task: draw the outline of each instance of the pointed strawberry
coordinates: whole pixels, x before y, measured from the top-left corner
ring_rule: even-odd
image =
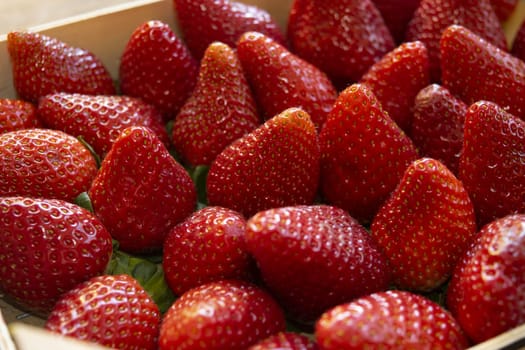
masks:
[[[192,92],[196,82],[198,71],[198,63],[193,57],[183,41],[177,37],[169,25],[157,20],[153,20],[144,23],[137,27],[131,35],[121,56],[119,75],[122,93],[130,96],[139,97],[145,101],[156,106],[163,115],[165,121],[173,119]]]
[[[500,21],[506,21],[511,15],[515,10],[519,1],[520,0],[490,0],[495,12],[498,17]]]
[[[381,104],[383,108],[402,130],[409,133],[411,123],[414,100],[419,91],[425,87],[430,83],[429,61],[426,48],[422,42],[407,42],[402,44],[384,56],[369,69],[361,78],[360,83],[368,85]]]
[[[395,1],[387,0],[373,0],[374,5],[378,8],[383,18],[386,25],[390,31],[396,43],[400,44],[405,41],[406,31],[409,23],[413,16],[415,11],[418,7],[421,0],[399,0]]]
[[[165,315],[160,329],[159,350],[174,349],[221,349],[242,350],[273,334],[284,331],[285,327],[285,318],[282,310],[269,294],[251,283],[231,280],[225,280],[202,285],[186,292],[173,304]]]
[[[339,96],[319,136],[321,151],[321,192],[327,202],[345,209],[355,218],[364,223],[370,222],[377,210],[395,188],[409,164],[418,157],[416,149],[410,140],[381,107],[376,97],[366,85],[354,84],[343,91]]]
[[[158,334],[160,329],[161,316],[158,307],[137,281],[128,275],[108,275],[96,276],[80,284],[60,297],[46,320],[45,328],[55,333],[74,338],[99,344],[105,346],[122,349],[138,349],[153,350],[157,349]]]
[[[343,210],[332,206],[322,205],[283,207],[259,212],[247,221],[246,238],[248,249],[255,258],[265,284],[291,317],[303,323],[313,322],[326,310],[339,304],[370,293],[386,289],[389,285],[390,275],[386,260],[365,228]]]
[[[525,213],[525,121],[518,118],[508,113],[501,107],[491,102],[479,101],[468,108],[465,119],[463,151],[461,155],[459,169],[459,177],[464,184],[473,202],[479,224],[483,225],[496,219],[514,213]]]
[[[525,214],[514,214],[496,220],[483,227],[474,243],[458,264],[455,270],[447,292],[447,305],[469,337],[476,343],[485,341],[517,326],[525,323],[525,292],[525,249]]]
[[[112,145],[122,131],[131,126],[142,126],[147,127],[154,131],[164,144],[168,146],[169,138],[162,122],[162,116],[155,108],[139,99],[126,96],[90,95],[63,93],[54,93],[40,99],[37,112],[42,121],[50,128],[61,130],[76,137],[82,137],[94,150],[99,156],[104,157],[110,149]]]
[[[72,202],[79,194],[88,190],[97,173],[97,166],[95,158],[81,142],[72,136],[60,131],[47,129],[24,129],[0,134],[0,187],[0,196],[22,196],[60,199]]]
[[[191,0],[173,0],[176,16],[186,43],[193,54],[197,59],[201,59],[205,51],[210,44],[216,41],[222,42],[231,47],[235,47],[239,38],[243,33],[252,31],[261,33],[271,38],[280,44],[285,45],[285,38],[275,19],[265,10],[257,6],[246,4],[240,1],[228,0],[202,0],[198,2]]]
[[[12,65],[14,84],[16,91],[21,98],[33,103],[37,103],[39,98],[47,94],[57,92],[65,92],[91,94],[116,94],[112,78],[103,63],[92,53],[87,50],[72,46],[56,38],[37,33],[23,32],[10,32],[7,37],[8,49]]]
[[[32,103],[18,99],[0,98],[0,133],[3,133],[23,129],[42,127],[41,123],[37,116],[36,108]]]
[[[473,205],[462,183],[440,162],[430,158],[423,158],[415,161],[409,166],[397,188],[383,205],[372,222],[371,232],[386,255],[392,270],[394,284],[399,288],[420,291],[429,291],[435,289],[449,278],[455,265],[470,243],[476,233],[476,224]]]
[[[321,349],[331,350],[350,349],[438,349],[442,350],[449,349],[464,350],[469,344],[460,326],[451,314],[439,305],[420,295],[404,291],[391,290],[384,292],[375,293],[336,307],[323,314],[316,324],[315,335]]]
[[[304,334],[292,332],[279,332],[279,333],[272,335],[267,338],[248,348],[247,350],[318,350],[319,348],[313,339]]]
[[[143,127],[131,127],[124,130],[114,143],[112,148],[103,161],[100,169],[89,190],[95,214],[99,217],[123,251],[134,253],[144,253],[160,249],[169,230],[193,212],[196,204],[196,193],[194,185],[186,170],[171,156],[166,148],[150,129]]]
[[[458,170],[460,156],[463,144],[463,129],[465,114],[467,110],[468,106],[460,100],[452,95],[446,88],[436,84],[433,84],[426,87],[419,92],[415,99],[412,123],[410,134],[414,143],[418,148],[421,155],[439,160],[445,165],[457,176]]]
[[[321,127],[337,96],[337,92],[328,77],[316,67],[293,54],[277,42],[262,34],[253,32],[249,32],[241,36],[237,48],[238,55],[249,83],[253,91],[264,120],[271,118],[288,108],[297,107],[302,109],[309,114],[317,128]]]
[[[198,81],[191,97],[186,102],[177,116],[173,125],[173,143],[176,151],[183,159],[192,165],[209,165],[221,151],[233,141],[259,126],[259,119],[256,105],[240,63],[235,52],[226,44],[215,42],[208,47],[201,62]]]
[[[307,113],[300,109],[290,108],[272,118],[250,133],[235,141],[219,154],[209,169],[206,186],[209,205],[223,206],[240,212],[248,218],[259,211],[275,207],[300,204],[311,204],[316,196],[319,179],[319,145],[315,127]]]
[[[414,41],[418,40],[423,42],[427,48],[430,60],[431,74],[432,80],[436,82],[440,81],[441,74],[440,59],[440,40],[443,32],[448,26],[456,24],[465,27],[504,51],[507,47],[505,35],[499,20],[489,0],[421,0],[419,7],[415,12],[407,30],[406,41]]]
[[[496,103],[504,108],[509,112],[521,118],[525,118],[525,97],[516,91],[525,91],[525,63],[509,53],[499,49],[464,27],[454,25],[446,29],[441,40],[442,85],[468,105],[481,100],[488,100]]]
[[[368,69],[385,54],[393,49],[395,45],[391,35],[383,20],[382,16],[371,0],[344,0],[327,2],[322,0],[295,0],[292,4],[288,24],[288,35],[292,51],[302,58],[318,67],[328,75],[337,87],[344,88],[350,83],[357,82]]]

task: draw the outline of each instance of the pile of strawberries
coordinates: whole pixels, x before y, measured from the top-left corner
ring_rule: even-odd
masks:
[[[463,349],[525,323],[525,26],[508,46],[501,24],[513,12],[517,0],[339,0],[293,0],[285,35],[270,15],[260,8],[228,0],[173,0],[181,36],[163,22],[151,19],[134,30],[121,57],[117,83],[94,54],[42,34],[12,31],[7,37],[18,100],[0,99],[0,291],[15,304],[45,318],[48,330],[121,349]]]

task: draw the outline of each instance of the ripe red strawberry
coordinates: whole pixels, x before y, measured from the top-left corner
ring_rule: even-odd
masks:
[[[515,36],[513,41],[512,44],[511,53],[516,57],[522,60],[523,62],[525,59],[525,22],[523,22]]]
[[[414,103],[413,116],[410,134],[413,141],[422,156],[430,157],[440,161],[445,165],[456,175],[458,172],[459,160],[463,144],[463,129],[465,114],[468,106],[460,100],[451,94],[449,90],[437,84],[432,84],[421,90],[416,97]]]
[[[88,95],[64,93],[54,93],[41,98],[38,105],[38,115],[48,127],[60,130],[77,137],[81,137],[93,147],[94,151],[102,157],[106,155],[117,138],[124,129],[131,126],[144,126],[152,129],[165,145],[169,145],[169,138],[162,122],[162,117],[157,109],[151,105],[147,104],[140,99],[126,96]]]
[[[158,307],[137,281],[128,275],[105,275],[93,277],[77,286],[60,297],[48,317],[45,324],[46,329],[60,334],[114,348],[125,349],[157,349],[158,334],[160,329],[161,317]]]
[[[183,41],[176,36],[169,25],[157,20],[152,20],[142,24],[135,29],[125,47],[121,57],[119,74],[122,93],[130,96],[139,97],[148,103],[155,105],[163,115],[165,121],[171,120],[176,114],[190,95],[196,83],[198,72],[198,63],[193,57]]]
[[[396,43],[400,44],[405,40],[405,36],[408,25],[414,14],[421,0],[399,0],[395,1],[389,0],[373,0],[374,4],[380,12],[386,25],[390,31]]]
[[[85,209],[61,200],[51,199],[35,199],[27,197],[0,197],[0,211],[2,215],[0,222],[0,291],[27,310],[45,315],[53,306],[61,294],[71,289],[85,280],[102,273],[109,261],[112,251],[112,244],[110,235],[98,219]]]
[[[224,280],[203,285],[187,292],[177,299],[164,316],[160,331],[159,350],[172,349],[183,349],[187,350],[200,349],[226,349],[237,350],[244,349],[273,334],[284,331],[285,327],[285,321],[283,312],[271,296],[258,287],[247,282],[228,280]]]
[[[345,88],[349,83],[357,82],[368,69],[385,54],[393,49],[395,45],[391,35],[380,13],[371,0],[343,0],[337,1],[311,0],[294,0],[290,11],[287,32],[292,51],[302,58],[318,67],[328,75],[338,87]]]
[[[157,136],[148,128],[135,126],[125,129],[117,139],[101,165],[100,169],[89,190],[89,194],[94,210],[123,251],[135,253],[150,252],[161,248],[165,237],[169,230],[193,212],[196,204],[196,192],[195,187],[188,173],[169,153]]]
[[[259,124],[259,119],[256,104],[240,63],[235,52],[226,44],[215,42],[208,47],[201,62],[198,81],[191,97],[186,102],[177,116],[173,125],[173,143],[176,150],[181,157],[192,165],[209,165],[221,151],[233,141],[256,128]]]
[[[411,141],[382,109],[380,104],[371,90],[366,85],[354,84],[341,92],[319,136],[321,148],[321,191],[326,201],[347,210],[355,218],[364,223],[371,221],[379,207],[395,188],[409,164],[418,157],[417,152]]]
[[[456,24],[467,28],[494,45],[504,50],[507,48],[507,44],[504,32],[500,23],[489,0],[421,0],[419,7],[415,12],[407,30],[406,41],[414,41],[418,40],[423,42],[427,48],[430,60],[431,74],[433,81],[440,81],[441,74],[440,59],[440,40],[443,32],[448,26]]]
[[[467,248],[476,233],[476,224],[473,205],[462,183],[440,162],[430,158],[423,158],[415,161],[409,166],[397,188],[383,205],[372,222],[371,232],[386,255],[392,270],[394,284],[400,288],[421,291],[429,291],[439,286],[449,278],[456,263]]]
[[[490,0],[495,12],[501,22],[507,20],[514,11],[519,1],[520,0]]]
[[[425,87],[430,83],[429,60],[425,46],[422,42],[407,42],[402,44],[384,56],[369,69],[363,76],[360,82],[369,86],[379,101],[383,108],[402,130],[409,132],[410,130],[414,100],[419,91]]]
[[[239,1],[225,0],[205,0],[197,2],[192,0],[173,0],[176,14],[184,39],[194,56],[198,59],[202,58],[207,47],[212,43],[216,41],[222,42],[234,48],[239,38],[243,33],[252,31],[261,33],[284,45],[285,38],[278,24],[267,11],[257,6],[249,5]]]
[[[508,113],[502,108],[491,102],[479,101],[468,108],[465,119],[463,151],[460,159],[459,176],[470,196],[474,205],[478,222],[480,226],[511,213],[525,213],[525,121],[518,118]]]
[[[447,297],[447,305],[469,337],[475,342],[481,342],[513,328],[525,322],[525,277],[525,214],[515,214],[498,219],[484,226],[478,235],[476,240],[458,264],[448,288]]]
[[[31,103],[22,100],[16,99],[0,98],[0,133],[3,133],[16,130],[42,127],[41,123],[37,116],[36,107]]]
[[[481,100],[493,101],[503,107],[509,112],[521,118],[525,118],[525,97],[517,91],[525,91],[525,63],[507,52],[503,51],[492,45],[464,27],[454,25],[444,31],[441,41],[442,85],[455,95],[460,98],[468,105]]]
[[[305,334],[290,332],[279,332],[279,333],[272,335],[267,338],[248,348],[248,350],[315,350],[319,349],[316,343]]]
[[[429,349],[467,349],[468,342],[459,325],[450,313],[434,302],[419,295],[404,291],[393,290],[369,295],[356,300],[350,303],[338,306],[323,314],[316,324],[315,335],[321,349],[325,350],[356,349]]]
[[[342,209],[325,205],[313,205],[275,208],[257,213],[247,221],[246,238],[248,249],[255,258],[265,284],[291,317],[303,323],[308,323],[313,321],[329,308],[367,294],[386,289],[390,281],[389,269],[385,258],[364,227]]]
[[[249,32],[241,36],[237,48],[238,55],[264,119],[266,120],[280,113],[287,108],[298,107],[309,113],[317,128],[321,127],[337,96],[337,92],[327,76],[316,67],[290,52],[283,46],[269,37],[259,33]]]
[[[247,250],[244,236],[246,225],[244,217],[239,213],[230,209],[219,207],[206,207],[195,212],[171,230],[164,241],[163,258],[163,266],[166,280],[173,293],[181,295],[188,290],[203,284],[223,279],[249,279],[252,271],[253,262]]]
[[[72,201],[81,193],[88,189],[97,172],[97,165],[95,159],[88,149],[79,141],[73,137],[60,131],[45,129],[23,129],[6,133],[0,135],[0,188],[0,196],[10,196],[14,195],[62,199],[68,201]]]
[[[209,169],[206,185],[208,200],[209,204],[229,208],[242,213],[245,217],[249,217],[261,210],[282,206],[313,203],[317,192],[319,177],[319,145],[315,127],[307,113],[297,108],[290,108],[269,120],[252,132],[235,141],[219,154]]]
[[[23,32],[10,32],[7,36],[8,49],[12,65],[14,86],[20,98],[37,104],[40,97],[50,93],[59,92],[72,92],[90,94],[116,94],[112,78],[102,62],[92,53],[86,50],[72,46],[56,38],[37,33]]]

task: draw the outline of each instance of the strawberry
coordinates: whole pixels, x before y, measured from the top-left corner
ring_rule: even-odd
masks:
[[[285,38],[279,26],[273,17],[265,10],[257,6],[249,5],[239,1],[225,0],[204,0],[197,2],[190,0],[173,0],[176,16],[185,41],[193,54],[197,59],[201,59],[208,46],[216,40],[234,48],[239,38],[243,33],[251,31],[259,32],[271,38],[280,44],[285,45]]]
[[[318,348],[317,344],[311,339],[307,335],[298,333],[290,332],[279,332],[279,333],[272,335],[267,338],[262,340],[256,344],[248,348],[248,350],[317,350]]]
[[[525,214],[514,214],[493,221],[482,228],[478,235],[476,240],[458,264],[455,270],[447,291],[447,305],[469,337],[475,342],[481,342],[513,328],[525,322],[525,277]]]
[[[512,43],[511,52],[513,55],[523,61],[525,60],[525,22],[523,22],[521,26],[519,28],[516,34]]]
[[[415,11],[418,7],[421,0],[400,0],[396,1],[386,0],[373,0],[374,4],[380,12],[386,25],[390,31],[396,43],[400,44],[405,41],[405,36],[408,25],[413,16]]]
[[[317,191],[319,179],[319,145],[315,127],[307,113],[297,108],[290,108],[275,116],[253,131],[236,140],[221,153],[217,157],[210,167],[206,182],[206,187],[209,205],[221,206],[241,212],[245,217],[249,217],[259,211],[275,207],[299,204],[309,204],[314,201]]]
[[[519,1],[520,0],[490,0],[496,14],[500,21],[504,21],[508,19],[515,10]]]
[[[343,0],[337,1],[309,0],[294,0],[290,11],[287,32],[292,52],[318,67],[328,75],[339,88],[343,89],[350,83],[357,82],[368,69],[385,54],[393,49],[395,45],[391,35],[380,13],[371,0]]]
[[[215,42],[208,47],[201,62],[198,81],[191,97],[186,102],[177,116],[173,125],[173,145],[180,156],[192,165],[209,165],[221,151],[233,141],[259,126],[259,119],[256,104],[236,53],[226,44]]]
[[[13,195],[62,199],[68,201],[72,201],[81,193],[88,189],[97,172],[97,165],[94,157],[82,143],[73,137],[60,131],[45,129],[24,129],[0,134],[0,191],[0,196],[9,196]]]
[[[41,123],[37,116],[36,107],[31,103],[22,100],[16,99],[0,98],[0,133],[3,133],[16,130],[42,127]]]
[[[468,342],[458,323],[451,314],[439,305],[422,296],[404,291],[392,290],[372,294],[361,298],[349,303],[337,306],[323,314],[316,324],[315,335],[321,350],[358,349],[467,349]]]
[[[328,77],[316,67],[290,52],[283,46],[269,37],[259,33],[250,32],[242,35],[237,46],[237,53],[249,83],[254,92],[255,98],[261,110],[263,119],[266,120],[280,113],[287,108],[298,107],[309,113],[317,128],[321,127],[337,96],[337,92]]]
[[[311,323],[326,310],[339,304],[370,293],[386,289],[389,285],[390,275],[386,260],[364,227],[343,210],[336,207],[324,205],[312,205],[275,208],[259,212],[247,221],[246,240],[248,249],[255,259],[260,270],[264,283],[292,318],[302,323]]]
[[[319,136],[321,151],[321,192],[327,202],[346,210],[362,223],[367,223],[372,219],[379,207],[394,189],[401,178],[407,166],[418,157],[417,152],[411,141],[382,109],[380,104],[370,88],[361,84],[354,84],[341,92]]]
[[[128,275],[103,275],[94,277],[80,284],[60,297],[46,320],[45,328],[53,332],[110,347],[122,349],[157,349],[157,342],[161,319],[160,313],[157,306],[137,281]]]
[[[181,295],[188,290],[203,284],[223,279],[248,279],[251,273],[252,265],[252,260],[247,250],[244,235],[246,224],[244,217],[239,213],[230,209],[210,206],[198,210],[172,229],[168,234],[163,244],[163,267],[168,284],[175,294]]]
[[[401,181],[391,196],[383,205],[372,222],[371,232],[386,255],[392,270],[394,284],[400,288],[421,291],[429,291],[435,289],[449,278],[456,263],[467,248],[476,233],[476,224],[473,205],[462,183],[439,161],[429,158],[422,158],[413,162],[407,169]]]
[[[422,42],[416,42],[407,42],[402,44],[384,56],[369,69],[361,78],[360,83],[368,85],[371,89],[381,104],[383,108],[405,133],[410,130],[414,100],[419,91],[430,84],[429,61],[426,48]]]
[[[481,100],[493,101],[503,107],[509,112],[521,118],[525,117],[525,99],[522,94],[515,92],[525,90],[525,63],[509,53],[499,49],[464,27],[453,25],[444,31],[441,41],[442,85],[468,105]]]
[[[467,28],[478,35],[502,50],[506,50],[507,44],[504,32],[500,23],[489,0],[421,0],[420,4],[408,26],[406,37],[406,41],[414,41],[418,40],[424,43],[428,50],[430,62],[432,80],[436,82],[440,81],[441,76],[440,57],[440,40],[443,32],[448,26],[456,24]]]
[[[169,230],[193,212],[196,204],[196,192],[195,187],[188,173],[169,153],[158,137],[149,128],[136,126],[124,129],[103,161],[101,167],[90,188],[89,193],[95,213],[102,221],[115,240],[119,241],[121,250],[133,253],[144,253],[160,249]]]
[[[163,115],[165,121],[172,120],[190,95],[196,83],[198,71],[198,63],[193,57],[183,41],[176,36],[169,25],[158,20],[152,20],[142,24],[134,30],[126,45],[122,54],[119,68],[120,86],[123,94],[141,98],[148,103],[153,104]]]
[[[169,140],[166,130],[162,123],[162,117],[156,108],[134,97],[111,95],[88,95],[64,93],[54,93],[41,98],[38,105],[38,114],[42,121],[50,128],[61,130],[71,135],[82,138],[92,146],[95,152],[101,156],[105,156],[121,132],[129,126],[144,126],[152,129],[165,145],[168,146]]]
[[[518,118],[508,113],[502,108],[494,103],[485,101],[479,101],[468,108],[465,118],[463,151],[460,159],[459,170],[459,176],[470,196],[474,205],[478,222],[480,226],[512,213],[525,213],[525,121]]]
[[[13,80],[14,86],[20,98],[36,104],[40,97],[50,93],[59,92],[72,92],[88,94],[116,94],[112,78],[103,63],[90,51],[72,46],[53,37],[37,33],[25,32],[10,32],[7,36],[7,45],[12,64]]]
[[[421,90],[417,95],[414,102],[413,116],[410,134],[414,143],[418,148],[421,155],[439,160],[451,170],[454,174],[458,173],[459,160],[463,143],[463,129],[465,114],[468,106],[460,100],[451,94],[449,90],[437,84],[432,84]]]
[[[273,334],[284,331],[285,327],[284,313],[270,295],[258,287],[247,282],[228,280],[223,280],[202,285],[190,290],[177,299],[164,316],[160,331],[159,344],[159,349],[184,349],[188,350],[197,349],[228,349],[232,350],[244,349]]]
[[[49,312],[62,293],[66,292],[85,280],[102,273],[109,261],[112,251],[111,237],[100,221],[88,211],[71,203],[55,199],[35,199],[27,197],[0,197],[0,210],[2,217],[0,224],[0,290],[7,296],[27,310],[43,315]]]

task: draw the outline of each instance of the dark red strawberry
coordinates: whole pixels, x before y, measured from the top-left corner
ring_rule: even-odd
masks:
[[[241,36],[237,48],[238,55],[249,83],[254,93],[257,102],[262,112],[262,117],[266,120],[280,113],[288,108],[296,107],[301,108],[309,114],[317,128],[321,127],[337,96],[337,92],[327,76],[316,67],[303,60],[269,37],[259,33],[251,32]]]
[[[481,342],[500,334],[517,326],[525,323],[525,292],[525,249],[525,214],[515,214],[498,219],[483,227],[474,243],[458,264],[448,288],[447,305],[469,337],[475,342]]]
[[[463,151],[460,158],[459,175],[473,202],[479,225],[483,225],[496,219],[514,213],[525,213],[525,121],[513,116],[494,103],[485,101],[479,101],[468,108],[465,119]]]
[[[60,295],[86,280],[103,272],[110,259],[112,251],[111,237],[100,221],[87,210],[65,201],[53,199],[35,199],[27,197],[0,197],[0,211],[2,215],[0,222],[0,289],[4,294],[29,311],[44,315],[51,310]]]
[[[37,116],[36,107],[31,103],[22,100],[16,99],[0,98],[0,133],[3,133],[23,129],[36,128],[42,126]]]
[[[451,93],[459,97],[468,105],[481,100],[487,100],[495,102],[511,113],[521,118],[525,118],[525,96],[517,91],[525,91],[525,63],[509,53],[499,49],[464,27],[455,25],[446,29],[441,40],[441,45],[442,83],[445,88],[449,89]]]
[[[222,349],[239,350],[244,349],[273,334],[284,331],[285,327],[285,321],[283,312],[271,296],[258,287],[246,282],[224,280],[203,285],[187,292],[177,299],[164,316],[160,332],[159,349],[184,349],[188,350],[199,349]]]
[[[176,16],[182,32],[184,39],[194,56],[200,60],[203,56],[205,51],[210,44],[216,41],[222,42],[234,48],[238,40],[243,33],[253,31],[261,33],[284,45],[285,39],[280,27],[268,12],[260,7],[246,4],[240,1],[224,0],[204,0],[197,2],[190,0],[173,0]]]
[[[166,130],[162,122],[162,116],[154,106],[147,104],[140,99],[126,96],[89,95],[62,93],[54,93],[41,98],[38,105],[38,114],[42,121],[50,128],[61,130],[71,135],[82,138],[92,146],[95,152],[102,157],[106,155],[117,138],[124,129],[131,126],[145,126],[154,131],[164,144],[168,146],[169,140]]]
[[[498,17],[500,21],[504,21],[508,19],[513,12],[514,12],[519,1],[520,0],[490,0],[495,12]]]
[[[421,155],[439,160],[445,165],[456,175],[458,172],[459,160],[463,144],[463,129],[465,114],[468,106],[449,92],[446,88],[436,84],[433,84],[421,90],[415,98],[412,123],[410,134],[414,143],[418,148]]]
[[[313,322],[326,310],[339,304],[370,293],[386,289],[389,285],[390,277],[386,260],[364,227],[342,209],[324,205],[275,208],[257,213],[247,221],[246,238],[248,249],[255,258],[265,284],[291,317],[303,323]]]
[[[423,42],[427,48],[430,60],[431,74],[433,81],[439,82],[441,77],[440,56],[440,40],[443,32],[448,26],[456,24],[467,28],[494,45],[504,50],[507,48],[507,44],[504,32],[497,16],[491,4],[490,0],[421,0],[419,7],[415,12],[407,30],[406,41],[414,41],[418,40]]]
[[[341,92],[319,136],[321,148],[321,191],[326,201],[347,210],[355,218],[364,223],[371,221],[377,210],[395,188],[409,164],[418,157],[415,147],[410,140],[381,107],[373,92],[366,85],[354,84]]]
[[[439,305],[422,296],[404,291],[393,290],[373,294],[356,300],[350,303],[338,306],[325,313],[318,321],[316,325],[315,335],[321,349],[325,350],[356,349],[391,349],[395,350],[410,349],[454,349],[461,350],[467,348],[468,342],[458,323],[451,314]]]
[[[40,97],[50,93],[59,92],[65,92],[91,94],[116,94],[112,78],[103,63],[92,53],[86,50],[72,46],[56,38],[37,33],[23,32],[10,32],[7,36],[8,49],[12,65],[14,87],[20,98],[37,104]]]
[[[307,113],[297,108],[291,108],[272,118],[250,133],[235,141],[219,154],[209,169],[206,186],[209,205],[223,206],[240,212],[248,218],[259,211],[275,207],[299,204],[310,204],[314,201],[317,191],[319,179],[319,145],[315,127]]]
[[[24,129],[5,133],[0,135],[0,185],[0,196],[11,196],[15,195],[24,196],[62,199],[68,201],[72,201],[81,193],[88,189],[97,172],[97,165],[94,157],[86,147],[78,140],[71,136],[60,131],[45,129]]]
[[[516,57],[522,60],[523,62],[525,59],[525,20],[519,28],[516,34],[512,43],[511,53]]]
[[[419,91],[425,87],[430,83],[429,60],[425,46],[421,41],[404,43],[385,55],[368,70],[363,76],[360,82],[369,86],[379,101],[383,108],[402,130],[408,133],[410,130],[414,100]]]
[[[290,41],[292,51],[302,58],[318,67],[328,75],[339,88],[343,89],[348,85],[359,80],[368,69],[385,54],[393,49],[395,45],[391,35],[380,13],[371,0],[346,0],[334,1],[312,0],[294,0],[292,6],[289,17],[287,34]]]
[[[158,137],[148,128],[135,126],[125,129],[114,143],[112,148],[103,161],[100,169],[89,190],[89,194],[95,212],[111,234],[119,243],[119,247],[125,251],[135,253],[149,252],[160,249],[169,230],[192,213],[196,205],[196,192],[195,187],[188,173],[169,153]]]
[[[160,327],[161,317],[157,306],[137,281],[128,275],[104,275],[94,277],[82,283],[60,297],[47,319],[45,325],[46,329],[60,334],[114,348],[125,349],[157,349],[158,334]]]
[[[243,216],[239,213],[230,209],[210,206],[196,211],[182,222],[174,227],[168,234],[163,245],[163,265],[166,281],[175,294],[181,295],[188,290],[203,284],[223,279],[249,279],[253,268],[253,262],[247,250],[244,236],[246,227],[246,222]]]
[[[192,165],[209,165],[221,151],[233,141],[259,126],[259,119],[256,104],[240,63],[235,52],[226,44],[215,42],[208,47],[201,62],[200,71],[197,85],[190,99],[186,102],[177,116],[173,125],[173,143],[176,150],[183,159]]]
[[[272,335],[267,338],[248,348],[248,350],[315,350],[319,349],[315,341],[310,338],[305,334],[290,332],[279,332],[279,333]]]
[[[421,0],[399,0],[395,1],[389,0],[373,0],[374,4],[380,12],[386,25],[390,31],[396,43],[400,44],[404,41],[408,24],[412,18]]]
[[[394,284],[399,288],[421,291],[429,291],[435,289],[449,278],[455,265],[472,240],[476,232],[476,224],[473,205],[462,183],[439,161],[429,158],[423,158],[415,161],[408,167],[397,188],[383,205],[372,222],[371,232],[385,253],[392,270]]]
[[[173,119],[192,92],[196,82],[198,73],[198,63],[193,57],[183,41],[177,37],[169,25],[157,20],[153,20],[144,23],[135,29],[126,45],[121,57],[119,74],[122,93],[130,96],[139,97],[148,103],[155,105],[164,116],[165,121]]]

